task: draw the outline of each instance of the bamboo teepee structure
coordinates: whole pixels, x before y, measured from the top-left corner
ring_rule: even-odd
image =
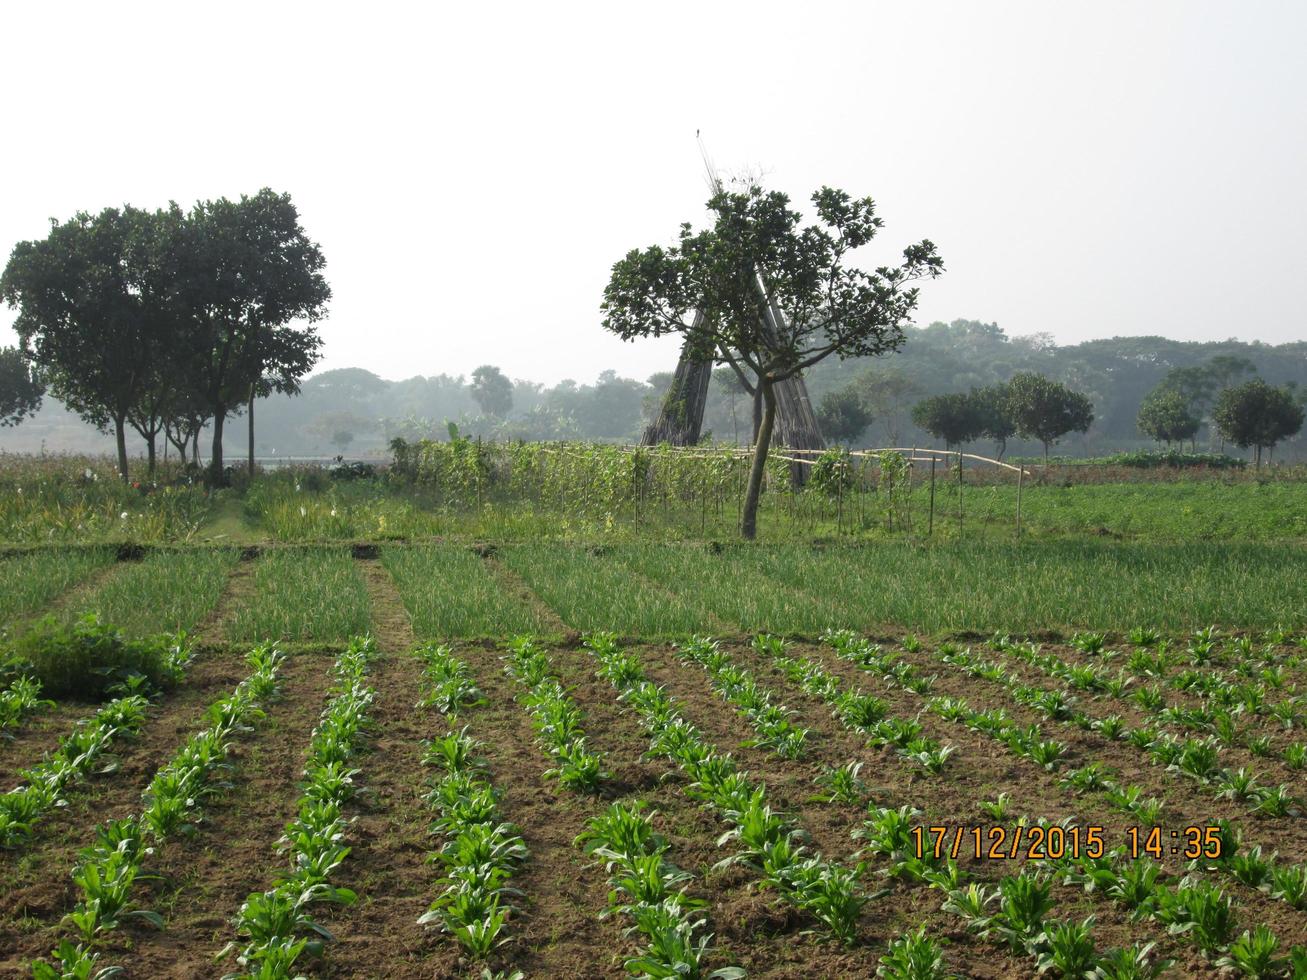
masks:
[[[643,432],[641,445],[670,444],[676,446],[695,445],[700,439],[712,366],[711,361],[698,361],[691,354],[689,339],[682,348],[672,383],[664,399],[658,416]],[[825,445],[803,378],[797,375],[780,382],[776,387],[777,404],[774,442],[777,447],[796,449],[824,449]],[[783,313],[773,303],[764,314],[762,327],[764,335],[777,335],[785,329]],[[718,194],[723,185],[700,140],[700,146],[711,190]],[[761,406],[755,394],[753,440],[756,436]],[[703,317],[702,311],[696,311],[692,329],[698,327]],[[805,474],[796,470],[795,476],[800,482]]]

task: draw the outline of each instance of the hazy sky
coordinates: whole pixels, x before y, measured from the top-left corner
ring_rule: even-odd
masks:
[[[611,264],[631,247],[673,240],[679,221],[703,222],[706,191],[694,135],[699,128],[722,169],[761,168],[768,184],[803,202],[822,183],[876,197],[887,226],[864,262],[892,262],[905,244],[929,236],[943,253],[948,274],[923,286],[918,322],[964,317],[998,321],[1011,335],[1048,330],[1062,343],[1123,333],[1278,342],[1307,338],[1307,4],[1300,2],[986,2],[474,4],[174,3],[9,4],[0,60],[6,142],[0,166],[0,247],[47,233],[46,219],[128,202],[146,208],[271,188],[292,193],[308,233],[323,245],[333,292],[323,367],[363,366],[387,377],[466,372],[488,361],[516,378],[590,380],[606,366],[640,378],[675,363],[675,341],[623,343],[600,330],[598,306]],[[0,310],[0,343],[11,342],[9,309]]]

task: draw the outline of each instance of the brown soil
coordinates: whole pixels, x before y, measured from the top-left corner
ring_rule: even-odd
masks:
[[[0,788],[7,790],[18,783],[18,772],[38,762],[57,747],[60,738],[70,732],[79,721],[91,718],[101,705],[71,700],[59,701],[53,708],[45,708],[36,713],[26,715],[17,726],[0,735]]]
[[[59,930],[60,919],[77,901],[70,875],[78,849],[94,841],[94,827],[108,818],[123,818],[140,812],[142,793],[158,768],[169,760],[186,737],[204,726],[207,705],[233,688],[249,671],[236,654],[208,654],[198,657],[185,684],[155,709],[140,736],[119,749],[120,768],[113,775],[94,777],[70,793],[70,804],[39,823],[36,840],[23,851],[5,855],[1,884],[10,900],[0,919],[0,950],[9,950],[9,957],[0,961],[0,970],[22,968],[32,958],[47,953],[65,933]],[[213,887],[221,888],[221,874],[265,865],[251,863],[239,846],[246,833],[280,835],[279,821],[248,819],[268,793],[265,785],[248,785],[261,779],[261,760],[248,758],[258,741],[239,740],[233,757],[235,793],[212,804],[194,839],[169,841],[152,860],[149,868],[171,874],[184,885],[210,846],[222,846],[225,830],[230,830],[237,848],[221,860],[202,862],[219,880]],[[299,692],[318,683],[322,673],[309,659],[291,660],[283,670],[288,704],[272,704],[265,726],[295,704]],[[139,942],[149,938],[148,932],[129,930],[122,934]],[[143,902],[164,912],[169,909],[148,897]],[[206,913],[214,913],[216,907],[206,900]],[[236,911],[234,905],[222,910],[224,916]]]
[[[389,573],[375,560],[360,561],[371,602],[373,630],[382,651],[369,676],[377,695],[370,712],[371,747],[356,762],[366,792],[354,803],[358,815],[348,838],[353,851],[340,870],[341,883],[360,894],[355,906],[323,909],[321,917],[338,940],[326,950],[321,974],[342,977],[380,976],[421,978],[433,976],[432,956],[437,944],[417,921],[432,899],[435,869],[426,863],[428,812],[421,797],[423,791],[422,740],[432,735],[433,721],[428,712],[415,707],[422,680],[420,664],[410,651],[417,645],[409,620]]]
[[[1001,704],[1019,725],[1039,724],[1046,735],[1068,744],[1069,754],[1060,771],[1097,761],[1121,774],[1124,781],[1142,786],[1145,796],[1156,796],[1166,802],[1162,821],[1164,829],[1206,825],[1221,816],[1244,826],[1248,846],[1267,840],[1263,826],[1273,818],[1257,819],[1199,789],[1192,781],[1175,779],[1141,760],[1136,749],[1122,742],[1109,742],[1094,732],[1083,732],[1073,725],[1051,722],[1013,702],[1004,688],[980,678],[972,678],[923,654],[906,656],[938,676],[931,696],[962,697],[973,703]],[[971,761],[989,755],[1006,766],[1006,776],[974,791],[964,788],[961,812],[975,813],[975,801],[993,799],[1001,789],[1013,796],[1013,813],[1056,820],[1073,813],[1082,825],[1103,826],[1108,842],[1126,843],[1126,829],[1139,821],[1109,806],[1099,793],[1079,796],[1058,786],[1056,777],[987,737],[923,713],[922,724],[933,718],[936,725],[949,725],[946,740],[960,745],[969,769]],[[1227,875],[1214,874],[1212,880],[1237,898],[1244,924],[1269,923],[1285,945],[1302,942],[1307,933],[1307,923],[1301,913]],[[804,655],[820,660],[832,672],[867,684],[871,676],[824,648],[804,649]],[[1178,944],[1151,923],[1147,924],[1148,938],[1159,938],[1158,946],[1183,964],[1194,957],[1192,945]],[[1284,860],[1300,860],[1300,832],[1287,825],[1270,843],[1279,847]],[[1178,876],[1186,872],[1180,859],[1167,856],[1161,861],[1166,872]],[[876,693],[888,697],[916,698],[907,692],[878,689]],[[1101,901],[1093,911],[1102,918],[1109,906]],[[988,819],[973,819],[973,823],[990,824]],[[961,765],[945,771],[960,772]]]
[[[684,777],[664,760],[644,760],[641,753],[649,745],[632,712],[617,702],[611,685],[594,678],[595,662],[584,650],[554,652],[554,657],[576,699],[586,709],[592,743],[605,754],[614,777],[613,790],[623,797],[643,799],[659,812],[658,827],[672,842],[671,860],[698,876],[695,891],[711,901],[709,912],[724,956],[759,977],[872,976],[885,943],[920,921],[939,920],[937,897],[901,892],[870,904],[863,918],[861,943],[851,950],[808,934],[814,926],[770,892],[759,892],[753,874],[738,866],[719,872],[712,867],[731,853],[715,843],[727,825],[683,794]],[[813,790],[811,770],[752,749],[735,749],[748,730],[744,723],[725,710],[695,668],[666,663],[667,648],[643,648],[647,673],[677,698],[684,713],[721,750],[732,750],[745,768],[766,783],[771,804],[796,816],[829,858],[844,858],[855,846],[846,831],[856,825],[856,815],[839,807],[820,807],[804,802]],[[1026,976],[1000,956],[996,968],[967,973],[974,976]]]

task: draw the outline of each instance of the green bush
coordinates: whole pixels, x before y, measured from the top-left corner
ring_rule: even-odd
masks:
[[[11,643],[3,659],[24,664],[23,671],[41,682],[43,694],[52,698],[71,697],[101,701],[120,685],[146,685],[150,691],[173,687],[180,679],[178,637],[166,635],[136,640],[126,638],[118,628],[100,621],[94,613],[67,625],[48,615]]]
[[[1080,458],[1059,456],[1050,457],[1049,462],[1055,465],[1068,466],[1116,466],[1146,469],[1166,467],[1177,468],[1193,468],[1202,467],[1219,470],[1246,468],[1248,461],[1224,454],[1212,453],[1188,452],[1177,450],[1145,451],[1121,452],[1105,456]],[[1034,464],[1043,462],[1042,457],[1023,457],[1013,456],[1009,461],[1018,464]]]

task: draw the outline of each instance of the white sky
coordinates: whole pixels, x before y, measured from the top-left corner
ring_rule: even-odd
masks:
[[[389,378],[469,371],[488,361],[515,378],[590,380],[607,366],[638,378],[675,364],[676,341],[623,343],[600,330],[598,306],[611,264],[632,247],[671,242],[681,220],[703,221],[706,191],[693,134],[699,128],[722,169],[762,168],[769,184],[802,202],[822,183],[877,197],[887,228],[866,251],[868,266],[894,261],[904,244],[928,236],[941,248],[948,274],[923,286],[918,322],[965,317],[998,321],[1011,335],[1049,330],[1063,343],[1121,334],[1282,342],[1307,338],[1307,4],[1299,2],[984,2],[475,4],[174,3],[7,4],[0,53],[6,144],[0,159],[0,248],[47,233],[47,219],[129,202],[146,208],[271,188],[291,192],[308,233],[323,245],[333,292],[323,367],[363,366]],[[12,311],[0,309],[0,343],[12,342]]]

